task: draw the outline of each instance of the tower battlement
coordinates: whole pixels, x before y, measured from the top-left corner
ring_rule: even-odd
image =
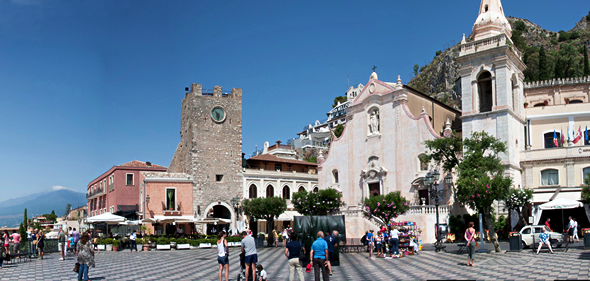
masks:
[[[242,90],[238,88],[232,88],[231,91],[223,91],[223,88],[220,86],[214,86],[213,89],[203,89],[202,84],[193,83],[190,89],[187,88],[188,92],[187,91],[186,96],[191,95],[195,97],[200,97],[198,96],[205,97],[209,96],[212,97],[237,98],[242,99]]]

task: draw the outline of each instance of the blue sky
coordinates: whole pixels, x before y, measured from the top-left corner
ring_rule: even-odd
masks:
[[[424,65],[432,59],[436,51],[461,41],[462,33],[470,34],[479,9],[479,0],[430,1],[74,1],[0,0],[0,179],[0,199],[7,199],[47,190],[59,186],[83,192],[89,182],[112,166],[134,160],[148,161],[167,166],[179,141],[180,105],[186,87],[198,82],[210,90],[216,84],[228,90],[234,87],[243,88],[243,149],[248,155],[265,142],[285,141],[295,136],[305,125],[326,117],[335,96],[344,94],[349,85],[366,82],[375,64],[381,81],[395,81],[400,74],[404,84],[411,78],[413,64]],[[590,9],[589,1],[575,0],[564,2],[542,0],[533,2],[520,0],[503,2],[506,15],[526,18],[552,31],[570,30]]]

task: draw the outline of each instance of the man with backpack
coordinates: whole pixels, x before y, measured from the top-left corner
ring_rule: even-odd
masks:
[[[305,259],[305,249],[303,244],[299,240],[298,242],[298,237],[297,233],[292,233],[290,237],[290,242],[286,246],[285,251],[285,255],[287,256],[289,263],[289,281],[294,281],[295,270],[296,271],[300,281],[305,281],[301,264],[299,260]]]

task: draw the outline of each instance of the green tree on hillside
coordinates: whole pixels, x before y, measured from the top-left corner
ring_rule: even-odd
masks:
[[[582,46],[583,50],[583,76],[587,76],[590,75],[590,65],[588,54],[588,49],[586,46]]]
[[[71,210],[72,205],[68,203],[66,206],[65,213],[64,212],[64,216],[67,220],[67,217],[69,214]]]
[[[547,57],[544,46],[543,48],[542,46],[539,51],[539,80],[543,81],[544,80],[549,80],[550,78],[549,70],[547,64]]]
[[[343,96],[338,96],[334,99],[334,103],[333,103],[332,107],[336,107],[338,104],[339,103],[343,103],[347,101],[347,96],[345,95]]]
[[[335,138],[339,138],[342,134],[344,130],[344,125],[342,124],[338,124],[335,128],[334,131],[334,135],[337,137]]]

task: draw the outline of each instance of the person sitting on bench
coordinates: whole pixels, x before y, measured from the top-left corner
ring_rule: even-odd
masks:
[[[540,250],[544,243],[545,244],[549,247],[549,248],[552,254],[554,253],[550,244],[549,237],[549,233],[548,235],[547,230],[545,227],[542,229],[542,233],[539,236],[539,246],[536,254],[538,255]]]

